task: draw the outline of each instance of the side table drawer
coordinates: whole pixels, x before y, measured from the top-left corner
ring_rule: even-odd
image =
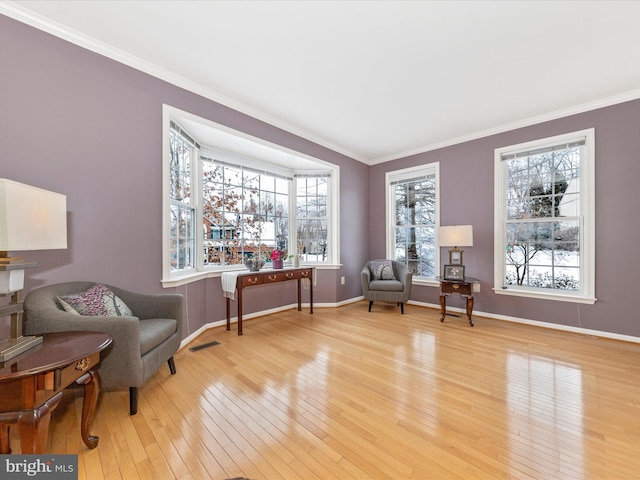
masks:
[[[264,283],[279,282],[283,281],[287,279],[284,272],[281,271],[277,272],[273,272],[265,273],[263,277]]]
[[[96,352],[90,356],[77,361],[64,368],[61,372],[61,382],[57,389],[61,389],[65,388],[77,380],[87,372],[97,366],[100,360],[100,352]]]
[[[81,377],[87,372],[97,366],[100,360],[100,352],[96,352],[89,356],[75,361],[65,367],[57,369],[38,375],[38,385],[36,393],[36,403],[43,403],[57,393],[70,385]]]
[[[303,278],[307,278],[311,279],[313,275],[313,271],[310,267],[310,269],[304,270],[299,271],[300,277]]]
[[[244,286],[248,286],[257,285],[263,283],[263,275],[259,274],[260,275],[253,275],[243,276],[239,277],[241,282],[241,286],[246,287]]]
[[[472,283],[454,282],[441,282],[441,293],[457,293],[463,295],[472,295]]]

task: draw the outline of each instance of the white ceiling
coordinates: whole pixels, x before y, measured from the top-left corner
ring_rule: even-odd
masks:
[[[640,97],[640,1],[169,1],[48,1],[0,2],[0,12],[191,90],[369,164],[376,163],[572,113]]]

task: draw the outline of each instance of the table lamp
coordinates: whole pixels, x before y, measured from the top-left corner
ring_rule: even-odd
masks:
[[[439,245],[443,247],[455,247],[448,251],[449,253],[449,264],[454,265],[464,265],[463,260],[463,254],[464,250],[457,248],[461,246],[473,246],[473,229],[472,225],[456,225],[454,226],[444,226],[439,228]]]
[[[22,336],[22,323],[23,305],[20,297],[24,284],[24,272],[26,268],[35,267],[37,263],[25,261],[21,258],[9,257],[9,251],[17,251],[59,249],[67,248],[66,205],[66,196],[3,178],[0,178],[0,296],[11,295],[10,305],[0,307],[0,318],[11,314],[10,338],[0,339],[0,362],[4,362],[41,343],[42,337]]]

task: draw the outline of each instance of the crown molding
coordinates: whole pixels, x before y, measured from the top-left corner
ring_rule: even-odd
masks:
[[[355,160],[365,163],[368,161],[359,155],[289,123],[210,89],[179,75],[75,30],[71,28],[25,8],[11,1],[0,1],[0,13],[8,17],[86,49],[145,73],[171,84],[196,94],[251,117]]]
[[[621,94],[544,114],[490,128],[440,142],[438,142],[395,154],[371,160],[368,164],[374,165],[407,157],[462,143],[521,128],[538,124],[557,119],[622,103],[640,98],[640,88]]]

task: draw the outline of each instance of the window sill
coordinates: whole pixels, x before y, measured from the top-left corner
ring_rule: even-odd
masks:
[[[440,282],[434,278],[422,277],[415,277],[414,275],[412,282],[413,285],[419,285],[431,287],[438,287],[440,286]]]
[[[223,269],[199,271],[191,271],[187,273],[173,275],[168,279],[163,279],[161,281],[163,288],[172,288],[209,278],[213,278],[220,277],[223,272],[232,271],[247,271],[244,266],[240,265]],[[343,266],[340,264],[310,264],[301,264],[300,267],[314,267],[318,270],[337,270]],[[288,267],[285,264],[285,269]]]
[[[536,292],[524,290],[520,290],[505,288],[493,288],[494,293],[501,295],[523,297],[537,299],[560,301],[585,304],[594,304],[597,300],[596,298],[577,294],[573,295],[569,294],[552,293],[546,292]]]

